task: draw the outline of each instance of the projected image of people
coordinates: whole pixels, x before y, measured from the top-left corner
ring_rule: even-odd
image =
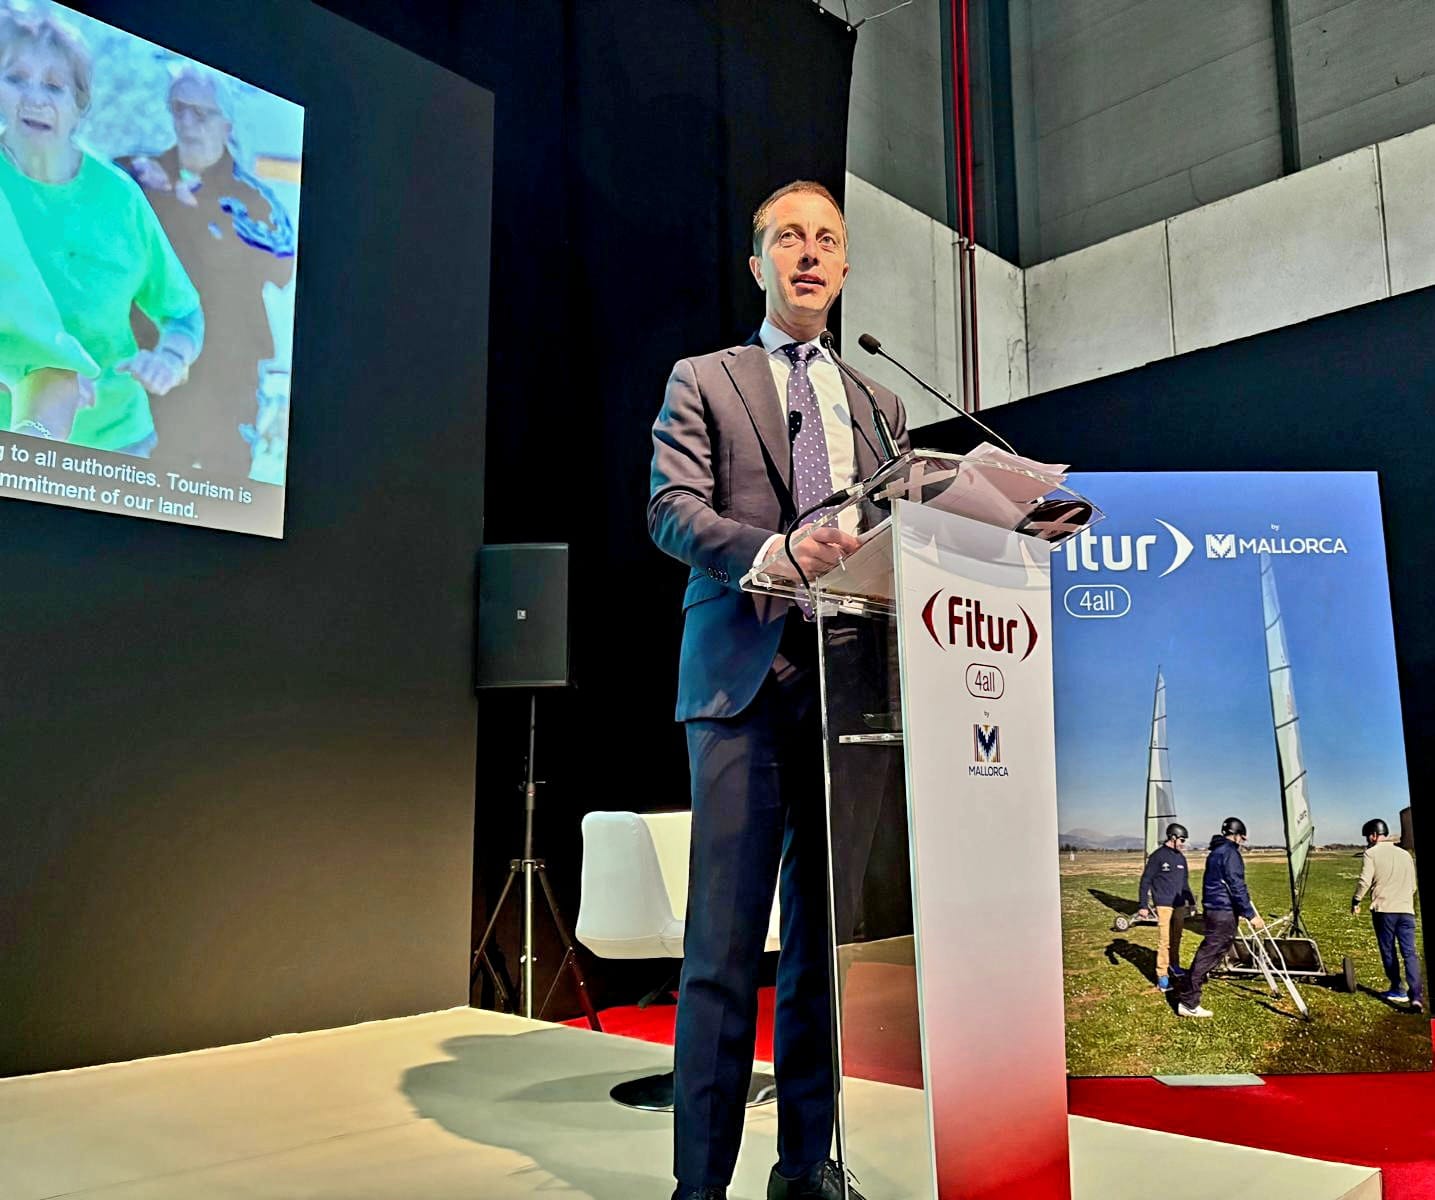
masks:
[[[121,164],[140,183],[181,261],[202,291],[208,323],[223,334],[211,340],[202,359],[191,369],[188,392],[154,405],[156,426],[167,457],[177,457],[198,472],[243,477],[250,473],[258,410],[257,371],[261,360],[273,361],[273,339],[263,298],[265,285],[283,288],[292,277],[295,245],[291,220],[272,192],[235,161],[230,145],[234,130],[234,101],[226,79],[188,63],[175,71],[165,107],[173,120],[174,146],[157,156],[139,155],[120,159]],[[137,315],[136,332],[141,337],[144,323]]]
[[[240,483],[285,483],[303,109],[132,35],[48,2],[0,1],[0,431],[153,460],[156,490],[242,503],[254,493]],[[80,490],[84,460],[35,454]]]
[[[43,358],[0,365],[10,397],[7,425],[15,431],[148,458],[157,441],[149,396],[163,396],[183,382],[203,347],[204,318],[199,296],[144,197],[115,168],[80,148],[73,135],[92,104],[92,58],[79,34],[53,16],[10,11],[0,15],[0,185],[27,256],[43,290],[29,301],[59,318],[51,342],[76,341],[89,360],[72,370]],[[155,340],[142,349],[130,330],[130,313],[137,306],[158,328]],[[6,327],[18,324],[26,297],[18,296],[6,308]]]

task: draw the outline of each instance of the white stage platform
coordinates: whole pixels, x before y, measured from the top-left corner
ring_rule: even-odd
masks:
[[[606,1097],[613,1083],[670,1067],[670,1052],[650,1044],[467,1009],[456,1010],[195,1053],[0,1081],[0,1195],[7,1200],[242,1200],[506,1200],[547,1195],[583,1200],[666,1200],[671,1191],[671,1123],[669,1117],[621,1109]],[[1077,1200],[1204,1200],[1217,1191],[1224,1200],[1380,1200],[1380,1172],[1071,1118]],[[906,1089],[854,1080],[848,1093],[849,1113],[886,1130],[881,1158],[853,1164],[868,1200],[900,1200],[912,1196],[912,1154],[904,1153],[919,1097]],[[775,1109],[750,1110],[745,1144],[731,1198],[761,1200],[774,1153]]]

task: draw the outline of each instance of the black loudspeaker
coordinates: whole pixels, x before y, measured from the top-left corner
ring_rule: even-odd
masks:
[[[479,552],[478,591],[477,688],[532,688],[569,687],[571,681],[569,641],[568,545],[561,543],[486,545]]]

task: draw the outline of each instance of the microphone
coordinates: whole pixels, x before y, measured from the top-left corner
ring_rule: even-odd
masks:
[[[836,353],[833,347],[834,338],[830,331],[824,330],[819,337],[820,344],[832,357],[839,369],[856,384],[869,401],[872,415],[872,421],[881,449],[881,462],[878,468],[879,472],[899,457],[899,452],[889,425],[869,387]]]
[[[993,438],[1012,455],[1020,457],[1008,441],[972,414],[956,404],[947,396],[918,376],[901,362],[884,351],[881,342],[869,333],[862,333],[857,341],[863,350],[891,362],[917,383],[923,389],[955,412],[978,425],[982,430]]]

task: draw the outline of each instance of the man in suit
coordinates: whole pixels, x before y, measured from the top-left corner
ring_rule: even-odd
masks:
[[[740,578],[776,548],[791,521],[814,502],[875,472],[881,456],[868,400],[840,371],[819,338],[848,273],[845,221],[832,195],[818,183],[800,180],[775,191],[754,213],[751,272],[766,298],[766,320],[750,343],[676,363],[655,426],[648,529],[659,548],[689,565],[676,718],[685,724],[692,781],[692,845],[688,910],[675,1051],[675,1200],[723,1200],[737,1157],[754,1050],[758,969],[775,887],[780,887],[781,929],[774,1044],[778,1100],[778,1159],[769,1179],[768,1200],[841,1197],[843,1183],[829,1157],[833,1126],[826,838],[815,626],[793,602],[741,592]],[[853,517],[841,527],[821,528],[794,549],[808,578],[818,577],[859,546]],[[906,449],[905,414],[897,396],[869,382],[901,449]]]

